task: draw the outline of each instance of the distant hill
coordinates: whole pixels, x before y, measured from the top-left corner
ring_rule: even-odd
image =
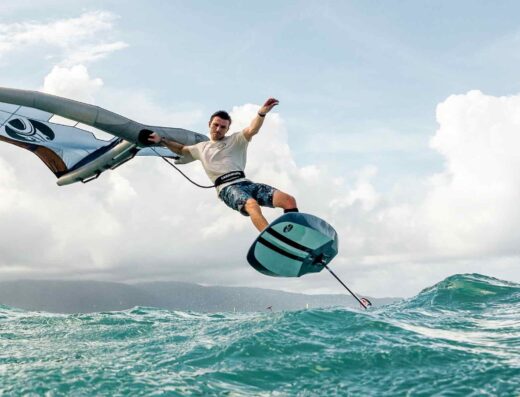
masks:
[[[154,307],[174,310],[204,312],[247,311],[265,311],[269,307],[276,311],[283,310],[296,310],[305,308],[337,306],[358,307],[358,303],[350,295],[309,295],[257,288],[237,287],[202,286],[194,284],[178,282],[152,282],[131,284],[91,281],[26,280],[0,282],[0,304],[27,310],[67,313],[81,313],[123,310],[138,306]],[[390,303],[400,299],[396,298],[369,298],[375,306]]]

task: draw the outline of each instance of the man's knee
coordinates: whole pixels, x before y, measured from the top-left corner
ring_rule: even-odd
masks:
[[[285,209],[289,209],[298,207],[297,206],[296,199],[292,196],[286,193],[280,192],[280,194],[277,201],[278,201],[279,206]]]
[[[287,195],[286,201],[287,207],[285,208],[296,208],[297,206],[296,200],[293,196],[289,195]]]

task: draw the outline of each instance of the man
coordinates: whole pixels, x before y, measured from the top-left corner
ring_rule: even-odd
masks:
[[[265,116],[280,102],[272,97],[266,101],[248,127],[241,131],[226,136],[232,121],[228,113],[224,111],[214,112],[209,121],[209,131],[210,141],[201,142],[195,145],[187,146],[160,136],[156,133],[150,134],[149,141],[155,144],[161,144],[180,155],[190,155],[201,162],[208,176],[215,185],[218,196],[228,206],[246,216],[250,216],[255,227],[261,232],[269,225],[264,217],[260,207],[282,208],[286,212],[298,212],[295,198],[271,186],[253,182],[245,178],[244,170],[246,165],[248,143],[259,131],[264,121]]]

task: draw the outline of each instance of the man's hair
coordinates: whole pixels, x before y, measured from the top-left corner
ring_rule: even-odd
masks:
[[[210,125],[213,119],[213,118],[218,117],[224,120],[228,120],[230,123],[231,125],[232,121],[232,120],[230,116],[226,111],[220,110],[212,114],[209,121],[209,123]]]

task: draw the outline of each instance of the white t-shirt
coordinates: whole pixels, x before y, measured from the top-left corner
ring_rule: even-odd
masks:
[[[224,137],[221,141],[205,141],[187,147],[193,158],[201,161],[203,167],[210,180],[214,183],[217,178],[227,173],[234,171],[245,171],[247,156],[247,149],[249,142],[245,137],[243,131],[240,131]],[[222,184],[217,187],[217,195],[225,187],[234,183],[249,180],[245,178],[241,178],[236,180]]]

